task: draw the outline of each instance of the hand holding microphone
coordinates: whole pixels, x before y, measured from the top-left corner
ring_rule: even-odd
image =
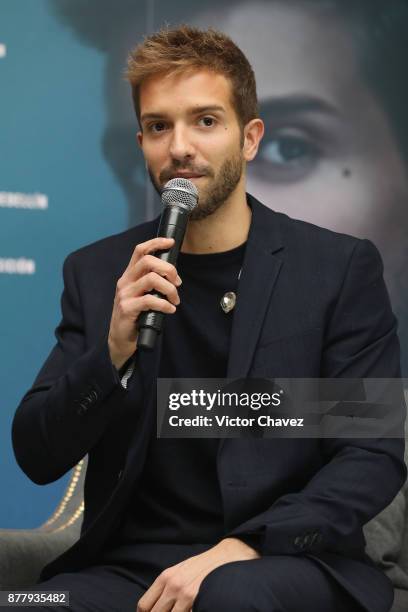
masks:
[[[194,184],[186,179],[176,178],[167,182],[162,193],[162,201],[166,205],[161,218],[157,237],[136,246],[131,259],[124,273],[117,283],[108,339],[109,348],[111,359],[116,368],[120,369],[137,348],[153,349],[163,324],[164,314],[172,314],[180,302],[177,290],[181,283],[175,265],[184,237],[189,215],[197,203],[198,193]]]

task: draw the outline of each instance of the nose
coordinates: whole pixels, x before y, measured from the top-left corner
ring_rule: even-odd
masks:
[[[194,156],[194,147],[189,136],[189,132],[187,127],[179,124],[174,126],[172,135],[170,143],[170,147],[169,151],[172,158],[175,160],[183,162],[185,160],[192,159]]]

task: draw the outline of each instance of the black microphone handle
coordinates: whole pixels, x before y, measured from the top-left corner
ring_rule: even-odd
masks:
[[[163,251],[157,251],[153,254],[159,258],[174,265],[176,264],[178,256],[184,237],[188,221],[190,210],[182,206],[177,206],[177,204],[173,204],[165,207],[162,214],[157,235],[159,237],[174,238],[175,242],[171,249]],[[164,322],[164,313],[151,310],[140,313],[137,324],[139,330],[137,344],[137,348],[150,350],[154,349],[157,337],[161,333]],[[157,291],[153,290],[150,294],[161,298],[168,299],[164,295]]]

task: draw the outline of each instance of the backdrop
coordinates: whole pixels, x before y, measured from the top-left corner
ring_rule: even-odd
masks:
[[[54,343],[53,332],[59,320],[63,259],[74,249],[152,217],[160,211],[158,199],[146,178],[144,164],[135,142],[136,125],[128,85],[122,77],[128,51],[147,33],[166,23],[175,24],[183,21],[202,26],[212,25],[229,33],[248,55],[257,76],[261,116],[265,120],[266,134],[257,158],[249,168],[248,190],[270,207],[329,228],[372,239],[381,250],[394,309],[399,318],[403,351],[404,376],[408,376],[407,356],[408,316],[406,311],[408,248],[406,236],[408,222],[406,158],[404,152],[404,121],[383,96],[383,74],[391,75],[396,89],[406,80],[380,63],[391,52],[390,48],[372,54],[371,71],[360,61],[361,50],[353,40],[353,24],[316,13],[313,0],[293,3],[287,0],[239,2],[201,2],[198,10],[185,1],[142,0],[2,0],[0,7],[0,260],[1,408],[0,412],[1,482],[0,528],[35,527],[48,518],[60,497],[69,476],[43,488],[32,484],[16,465],[11,446],[10,431],[13,414]]]

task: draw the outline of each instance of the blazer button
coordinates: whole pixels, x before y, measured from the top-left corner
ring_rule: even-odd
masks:
[[[314,532],[312,536],[311,542],[310,545],[313,548],[315,548],[321,544],[323,538],[321,533],[319,532]]]
[[[83,416],[86,412],[87,411],[89,406],[88,405],[85,401],[81,401],[77,410],[77,414],[80,416]]]
[[[88,395],[85,398],[89,404],[91,404],[97,401],[98,397],[96,390],[92,389]]]

